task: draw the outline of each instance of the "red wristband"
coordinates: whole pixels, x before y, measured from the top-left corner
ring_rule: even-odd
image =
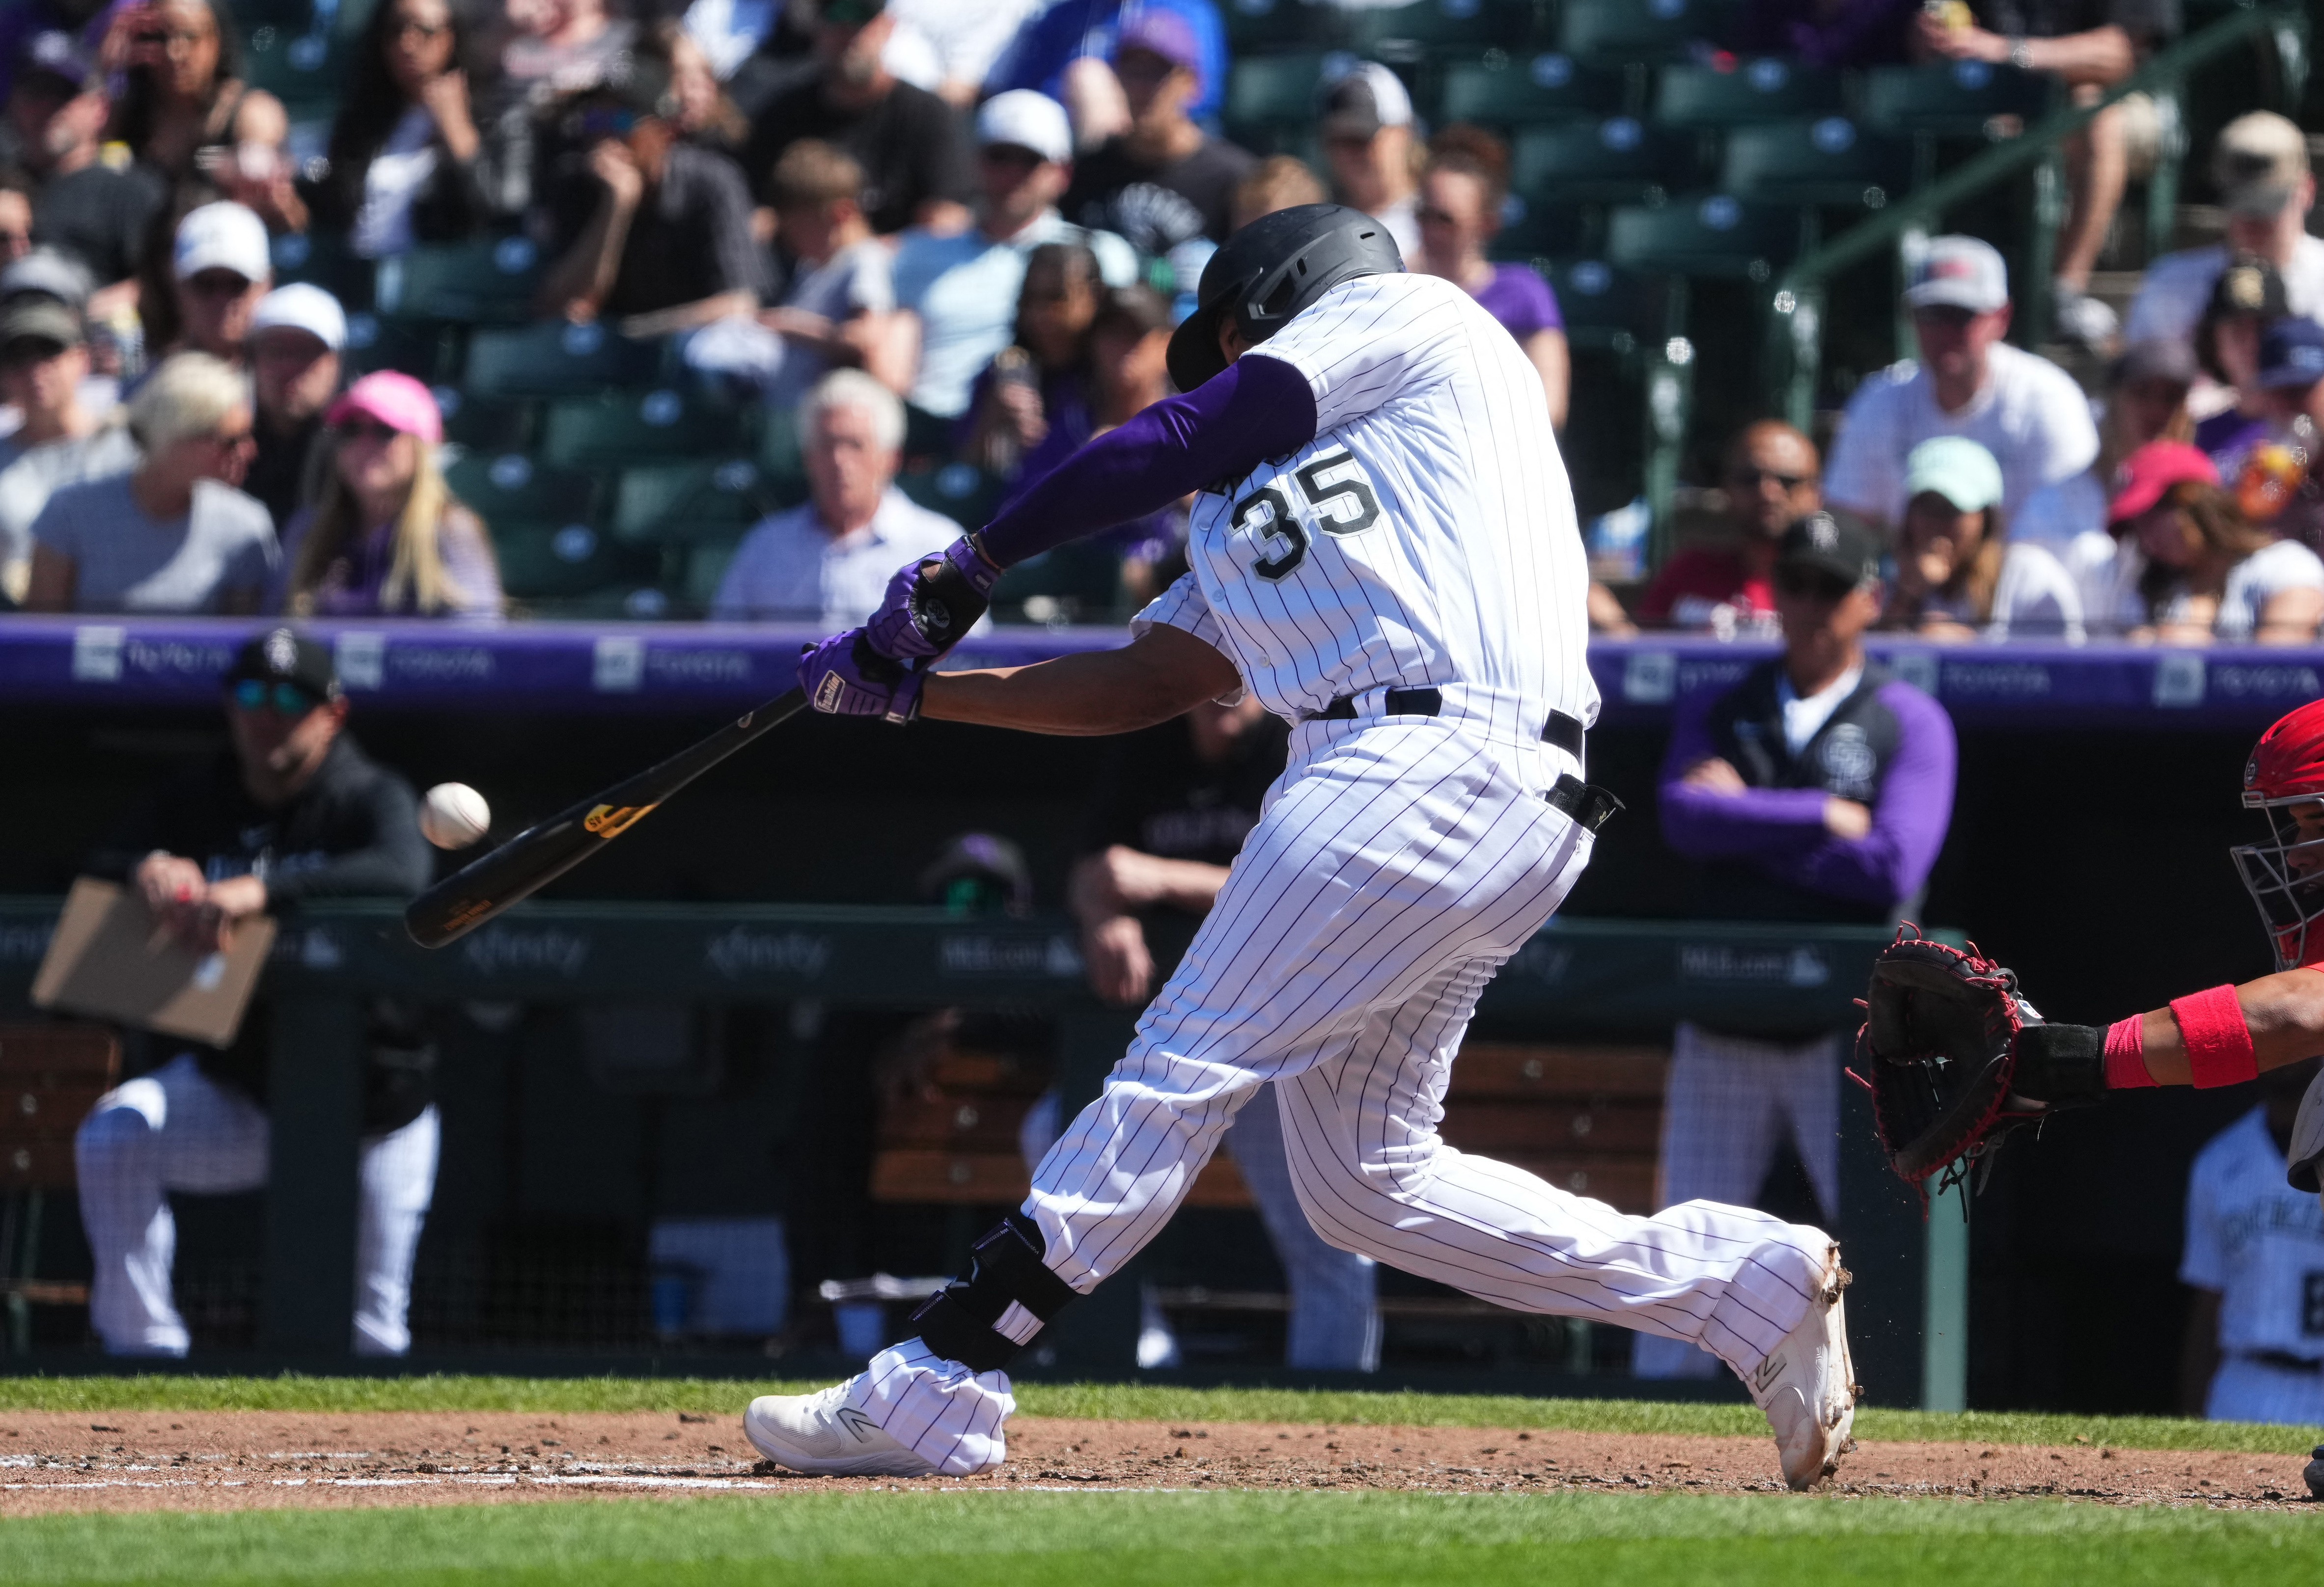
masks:
[[[2107,1030],[2104,1050],[2107,1085],[2110,1089],[2154,1087],[2157,1084],[2144,1064],[2143,1050],[2143,1015],[2134,1015],[2112,1024]]]
[[[2179,1023],[2188,1056],[2192,1084],[2198,1087],[2215,1087],[2253,1081],[2257,1075],[2255,1050],[2233,985],[2224,984],[2173,1001],[2169,1006]]]

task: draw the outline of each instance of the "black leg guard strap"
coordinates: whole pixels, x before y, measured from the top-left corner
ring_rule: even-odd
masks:
[[[922,1305],[910,1317],[921,1340],[936,1354],[981,1372],[1000,1370],[1077,1295],[1043,1262],[1044,1242],[1037,1224],[1020,1212],[1013,1212],[974,1243],[970,1277],[953,1282]]]

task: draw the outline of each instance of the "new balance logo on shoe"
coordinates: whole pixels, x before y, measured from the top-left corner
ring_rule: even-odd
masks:
[[[853,1407],[842,1407],[835,1413],[835,1419],[855,1439],[862,1441],[881,1430],[878,1424],[860,1410]]]

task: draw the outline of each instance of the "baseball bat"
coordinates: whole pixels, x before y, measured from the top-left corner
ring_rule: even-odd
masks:
[[[795,687],[657,765],[578,802],[551,818],[530,826],[432,886],[407,907],[403,918],[409,936],[422,947],[434,949],[450,943],[573,869],[709,769],[805,707],[804,690]]]

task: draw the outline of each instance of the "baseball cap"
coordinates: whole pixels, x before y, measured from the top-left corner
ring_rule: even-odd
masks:
[[[2106,383],[2112,388],[2153,380],[2166,381],[2182,387],[2191,387],[2199,371],[2191,350],[2185,342],[2172,337],[2141,340],[2126,346],[2109,367]]]
[[[361,377],[332,404],[326,416],[326,423],[335,427],[357,415],[368,416],[395,430],[412,435],[431,445],[442,440],[442,414],[429,387],[411,376],[394,371],[383,369]]]
[[[1821,509],[1805,515],[1787,526],[1778,542],[1775,567],[1812,569],[1843,580],[1852,586],[1879,576],[1885,548],[1879,535],[1858,516],[1843,509]]]
[[[979,109],[974,125],[979,146],[1009,145],[1025,148],[1053,162],[1067,162],[1073,156],[1072,136],[1066,113],[1058,102],[1033,89],[1012,89],[995,96]]]
[[[272,280],[272,263],[265,225],[254,212],[237,203],[220,200],[189,210],[179,224],[173,245],[172,272],[181,281],[211,268],[226,270],[254,282]]]
[[[104,87],[104,76],[94,56],[81,47],[70,32],[50,29],[34,34],[19,51],[16,66],[19,81],[37,76],[57,79],[73,95]]]
[[[955,914],[986,913],[1000,910],[1020,916],[1031,909],[1033,888],[1029,870],[1020,846],[1004,836],[973,831],[953,838],[918,879],[919,895]]]
[[[1180,12],[1159,7],[1143,9],[1121,25],[1111,57],[1117,61],[1125,51],[1135,49],[1145,51],[1201,77],[1201,50],[1189,20]]]
[[[336,698],[341,690],[330,647],[313,636],[286,626],[279,626],[254,635],[241,646],[221,682],[229,685],[247,679],[289,682],[322,699]]]
[[[1342,76],[1326,83],[1321,97],[1323,136],[1369,139],[1384,127],[1408,125],[1415,120],[1411,99],[1401,80],[1387,67],[1377,62],[1360,60]]]
[[[2282,275],[2272,262],[2255,254],[2241,254],[2232,256],[2215,281],[2205,313],[2207,318],[2218,318],[2254,316],[2272,321],[2290,313]]]
[[[1950,235],[1931,238],[1922,257],[1914,263],[1904,299],[1909,308],[1953,307],[1981,314],[1999,309],[2009,304],[2006,268],[2000,254],[1982,240],[1969,235]]]
[[[348,329],[344,310],[333,294],[309,283],[299,282],[277,288],[261,299],[253,314],[249,332],[251,338],[266,329],[287,328],[303,331],[323,343],[332,352],[344,351]]]
[[[2218,471],[2207,454],[2189,443],[2160,439],[2137,448],[2116,469],[2116,492],[2108,506],[2107,521],[2110,525],[2135,516],[2152,508],[2173,484],[2193,482],[2217,485],[2219,482]]]
[[[2324,326],[2304,317],[2290,317],[2271,321],[2262,328],[2259,348],[2259,385],[2264,389],[2279,389],[2307,386],[2324,377]]]
[[[47,296],[28,295],[0,309],[0,349],[21,340],[36,340],[51,344],[60,349],[84,345],[86,335],[80,315],[72,307]]]
[[[2258,110],[2230,121],[2218,134],[2212,153],[2211,174],[2224,207],[2237,214],[2264,217],[2278,214],[2287,204],[2310,168],[2304,135],[2292,121],[2273,113]]]
[[[36,294],[59,300],[78,309],[83,308],[97,286],[92,274],[78,259],[51,247],[37,247],[0,270],[0,303],[25,294]]]
[[[1906,457],[1904,486],[1907,499],[1929,492],[1941,496],[1960,512],[1978,512],[1999,504],[2005,493],[1999,463],[1985,447],[1964,436],[1941,436],[1921,442]]]

